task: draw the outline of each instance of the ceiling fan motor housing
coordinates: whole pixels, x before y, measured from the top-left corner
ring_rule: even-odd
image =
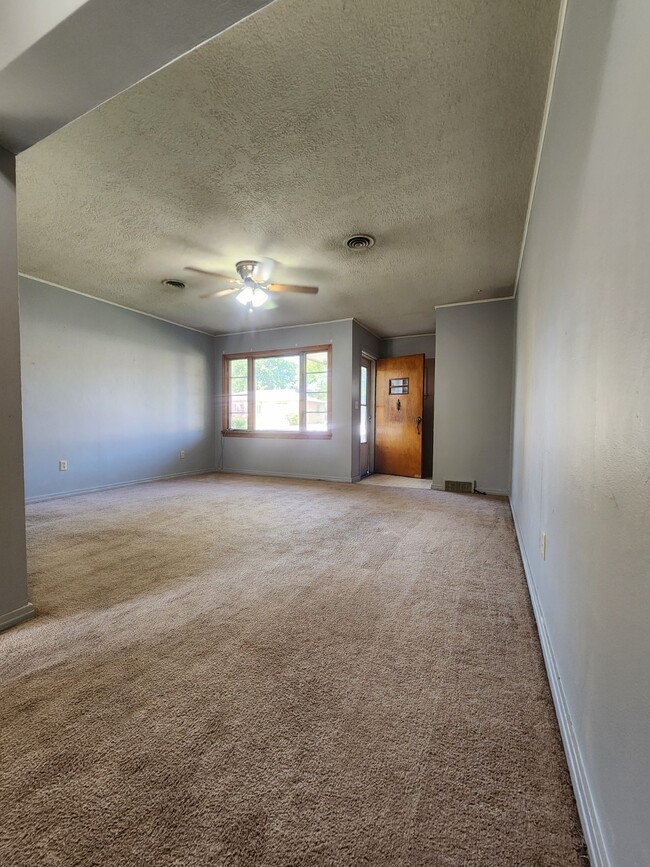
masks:
[[[221,297],[237,293],[236,300],[247,305],[252,298],[251,292],[257,293],[257,298],[263,298],[260,303],[264,303],[267,292],[275,292],[305,294],[313,295],[318,293],[318,287],[287,284],[270,283],[271,274],[276,263],[273,259],[267,258],[260,261],[254,260],[241,260],[236,263],[235,267],[239,276],[239,280],[234,279],[229,276],[213,271],[188,266],[187,270],[224,280],[233,285],[228,288],[202,295],[203,298]],[[260,306],[258,303],[252,306]]]
[[[237,262],[235,267],[242,280],[247,281],[247,278],[254,281],[253,273],[254,269],[259,263],[254,260],[242,260]]]

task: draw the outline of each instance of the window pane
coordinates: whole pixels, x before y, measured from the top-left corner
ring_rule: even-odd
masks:
[[[367,443],[367,412],[365,407],[362,407],[360,419],[360,442],[363,444]]]
[[[241,378],[239,377],[247,378],[248,370],[248,359],[244,358],[240,359],[233,359],[230,363],[230,374],[232,378]]]
[[[255,409],[255,430],[282,431],[299,431],[299,411],[300,407],[299,394],[299,376],[300,356],[293,355],[254,359]]]
[[[230,430],[247,430],[248,426],[248,417],[247,413],[240,414],[236,414],[231,411],[230,420]]]
[[[328,351],[321,351],[319,352],[313,352],[307,353],[306,360],[307,358],[307,373],[322,372],[327,372],[328,366]]]
[[[230,404],[229,408],[230,420],[230,428],[234,430],[246,430],[248,426],[248,364],[247,359],[236,359],[230,361]]]
[[[316,352],[306,354],[306,390],[308,394],[313,392],[327,395],[328,383],[328,352]]]
[[[326,407],[324,411],[316,412],[307,411],[306,416],[306,431],[328,431],[327,420],[327,411]]]
[[[306,430],[316,432],[328,432],[328,380],[329,374],[328,365],[329,355],[327,351],[306,353],[305,359],[306,403]]]
[[[367,405],[367,382],[368,370],[364,365],[361,368],[360,397],[360,402],[362,406]]]

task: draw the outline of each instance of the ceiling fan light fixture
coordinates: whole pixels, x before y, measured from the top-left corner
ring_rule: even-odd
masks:
[[[257,308],[263,305],[268,300],[268,293],[261,288],[247,285],[236,295],[236,300],[244,306],[248,306],[252,308]]]
[[[200,298],[219,298],[223,296],[234,297],[243,306],[247,307],[249,312],[264,305],[269,299],[269,293],[293,293],[307,295],[314,295],[318,293],[318,287],[269,282],[275,264],[274,260],[268,258],[260,261],[254,260],[242,260],[236,263],[236,270],[239,276],[239,280],[218,272],[187,266],[186,270],[212,277],[233,285],[208,293],[202,294]],[[274,309],[276,305],[270,304],[269,309]]]

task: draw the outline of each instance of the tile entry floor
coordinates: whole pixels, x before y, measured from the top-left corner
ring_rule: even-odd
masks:
[[[383,474],[372,474],[361,479],[360,484],[422,489],[431,489],[432,478],[424,479],[420,479]]]

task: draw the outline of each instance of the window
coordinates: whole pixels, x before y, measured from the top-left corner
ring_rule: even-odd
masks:
[[[331,438],[331,345],[289,350],[224,356],[224,403],[225,413],[224,434],[232,436],[240,436],[312,438]]]
[[[360,372],[361,373],[360,384],[360,443],[365,445],[368,441],[368,380],[369,366],[366,362],[362,361]]]

